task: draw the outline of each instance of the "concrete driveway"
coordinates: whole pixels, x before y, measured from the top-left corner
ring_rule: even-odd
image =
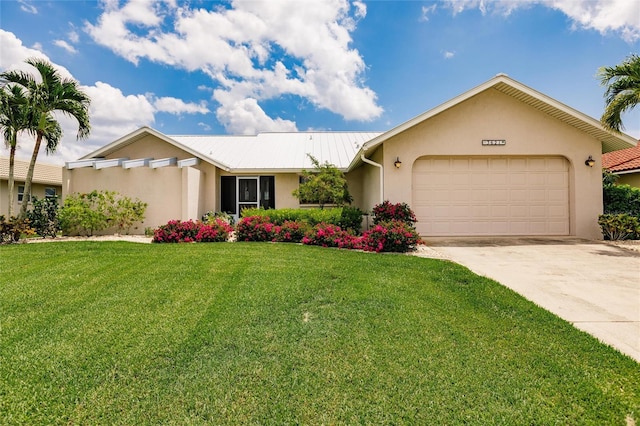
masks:
[[[640,253],[601,242],[569,238],[516,238],[482,239],[465,238],[461,239],[427,239],[427,246],[453,261],[467,267],[476,273],[493,279],[512,289],[531,301],[570,322],[576,327],[594,336],[640,362]]]

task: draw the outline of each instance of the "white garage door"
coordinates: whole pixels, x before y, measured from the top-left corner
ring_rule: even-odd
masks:
[[[534,235],[569,235],[569,196],[568,161],[562,157],[421,157],[413,166],[413,194],[412,207],[418,219],[417,230],[422,235],[431,236]]]

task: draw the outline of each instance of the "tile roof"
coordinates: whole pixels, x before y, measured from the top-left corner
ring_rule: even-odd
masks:
[[[634,170],[640,170],[640,145],[635,147],[611,152],[603,154],[602,159],[602,166],[610,171],[615,172]]]
[[[36,163],[34,171],[33,183],[49,184],[61,186],[62,184],[62,166],[40,163]],[[25,181],[28,169],[29,163],[30,162],[16,159],[14,165],[14,176],[16,181]],[[9,175],[9,157],[0,157],[0,180],[7,180]]]

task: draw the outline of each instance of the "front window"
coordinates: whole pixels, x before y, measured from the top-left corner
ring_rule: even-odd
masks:
[[[19,185],[18,188],[18,194],[17,192],[18,202],[21,203],[22,203],[24,198],[24,194],[25,186],[23,185]],[[28,200],[28,197],[27,198]]]
[[[56,197],[56,188],[48,187],[46,187],[45,190],[45,198],[52,198]]]

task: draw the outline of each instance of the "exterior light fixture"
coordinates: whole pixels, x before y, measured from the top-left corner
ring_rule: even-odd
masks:
[[[592,157],[591,154],[585,162],[585,165],[589,167],[593,167],[595,165],[595,161]]]
[[[394,163],[394,166],[399,169],[400,168],[402,163],[399,159],[399,157],[397,157]]]

